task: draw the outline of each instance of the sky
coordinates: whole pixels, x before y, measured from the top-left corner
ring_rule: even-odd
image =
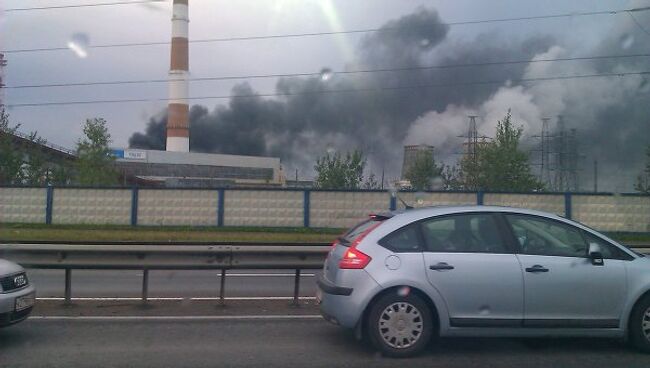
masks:
[[[564,75],[650,71],[649,57],[621,61],[534,63],[505,67],[471,68],[385,75],[336,75],[323,87],[318,77],[250,79],[191,83],[190,96],[205,96],[306,91],[312,87],[336,89],[404,85],[430,79],[441,82],[495,80],[501,82],[486,88],[480,86],[423,93],[383,94],[379,97],[353,94],[307,98],[212,99],[194,100],[193,117],[192,149],[213,152],[280,156],[288,173],[298,169],[302,178],[313,177],[313,160],[325,152],[364,149],[369,157],[369,170],[378,175],[382,168],[390,179],[400,174],[402,144],[434,144],[438,160],[452,164],[462,146],[458,135],[466,132],[468,113],[479,114],[479,133],[493,136],[495,123],[510,108],[517,123],[524,127],[524,148],[534,150],[543,117],[561,115],[581,136],[581,187],[588,189],[592,185],[591,170],[593,159],[601,164],[601,189],[613,191],[631,191],[635,176],[641,171],[644,145],[650,143],[648,109],[641,106],[650,97],[645,76],[527,84],[515,82],[520,79]],[[192,77],[236,76],[318,72],[326,68],[332,71],[521,59],[527,60],[602,55],[650,53],[650,33],[635,24],[627,13],[509,22],[497,22],[423,29],[424,34],[395,33],[373,33],[190,44],[190,72]],[[87,49],[87,57],[80,57],[71,50],[7,53],[4,97],[13,123],[20,123],[22,132],[36,131],[52,143],[73,148],[86,118],[103,117],[108,121],[114,147],[127,147],[134,133],[162,125],[166,105],[167,89],[166,83],[38,88],[10,88],[23,85],[85,82],[166,79],[169,65],[169,44],[150,46]],[[586,12],[648,6],[650,1],[495,1],[461,0],[452,1],[380,0],[190,0],[190,40],[380,28],[387,25],[428,24]],[[0,6],[0,47],[3,51],[66,46],[70,40],[91,45],[167,41],[171,32],[171,2],[53,10],[1,11],[7,9],[53,5],[99,3],[107,0],[3,0]],[[117,99],[152,99],[147,102],[21,107],[12,104]],[[650,25],[650,11],[635,14],[641,25]]]

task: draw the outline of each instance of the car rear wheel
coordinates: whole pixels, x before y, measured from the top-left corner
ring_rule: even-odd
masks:
[[[428,345],[433,333],[433,323],[430,309],[422,298],[412,293],[406,296],[401,296],[396,293],[389,293],[379,298],[371,307],[367,322],[368,334],[374,346],[385,355],[393,357],[406,357],[415,355]]]
[[[630,338],[635,347],[647,353],[650,353],[650,295],[646,295],[634,308],[630,317]]]

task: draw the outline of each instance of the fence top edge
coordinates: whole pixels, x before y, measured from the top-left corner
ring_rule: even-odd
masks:
[[[59,186],[55,185],[45,186],[2,185],[1,185],[0,189],[4,188],[19,189],[45,189],[49,188],[58,189],[81,189],[104,190],[159,190],[166,191],[171,190],[194,191],[275,191],[300,192],[335,192],[358,193],[383,193],[390,194],[392,190],[386,189],[332,189],[310,188],[283,188],[261,187],[216,187],[196,188],[192,187],[178,188],[163,188],[135,186],[104,186],[100,187],[86,186]],[[559,192],[541,191],[537,192],[503,191],[488,191],[454,190],[429,190],[425,191],[409,190],[400,190],[396,193],[410,194],[419,193],[466,194],[502,194],[525,195],[580,195],[611,196],[615,195],[630,196],[650,197],[650,194],[627,192],[616,193],[612,192],[588,192],[584,191],[574,192]]]

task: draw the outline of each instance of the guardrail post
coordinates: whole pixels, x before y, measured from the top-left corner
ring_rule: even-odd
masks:
[[[45,222],[48,226],[52,223],[53,203],[54,187],[50,185],[47,186],[46,197],[46,205]]]
[[[225,289],[226,273],[226,269],[222,269],[221,271],[220,286],[220,295],[219,293],[220,304],[223,305],[225,304]]]
[[[391,193],[389,205],[389,210],[391,211],[395,211],[397,208],[397,200],[396,195],[392,195]]]
[[[565,198],[565,218],[570,219],[572,218],[572,200],[571,193],[569,192],[567,192],[564,194]]]
[[[137,224],[138,211],[139,193],[139,189],[135,186],[132,190],[131,214],[131,226],[136,226]]]
[[[142,303],[146,303],[148,299],[148,288],[149,272],[148,268],[143,270],[142,289]]]
[[[304,219],[303,223],[304,227],[310,227],[310,193],[309,189],[304,191],[303,207],[303,211]]]
[[[299,306],[299,294],[300,284],[301,270],[296,268],[295,273],[294,288],[293,303],[291,303],[295,306]]]
[[[65,270],[65,304],[70,306],[71,302],[71,269],[67,268]]]
[[[218,198],[217,219],[217,224],[219,227],[224,226],[224,220],[225,198],[225,190],[223,189],[219,189],[218,192]]]
[[[483,205],[484,203],[484,193],[483,191],[479,191],[476,193],[477,197],[477,205]]]

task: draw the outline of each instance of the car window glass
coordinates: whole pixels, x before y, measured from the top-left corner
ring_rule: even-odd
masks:
[[[523,254],[557,256],[566,256],[585,257],[587,253],[587,246],[579,230],[571,226],[559,222],[531,216],[511,215],[506,215]]]
[[[435,218],[422,223],[423,233],[427,250],[434,252],[470,252],[493,253],[507,253],[507,249],[500,233],[494,217],[489,214],[465,214],[463,215],[457,215],[441,218]]]
[[[612,244],[609,243],[604,240],[585,231],[583,233],[588,244],[597,244],[600,248],[601,253],[604,259],[610,259],[629,260],[634,258],[622,250]]]
[[[422,249],[418,232],[417,226],[413,225],[409,225],[393,232],[381,240],[380,244],[385,247],[396,252],[412,252],[419,251]]]

